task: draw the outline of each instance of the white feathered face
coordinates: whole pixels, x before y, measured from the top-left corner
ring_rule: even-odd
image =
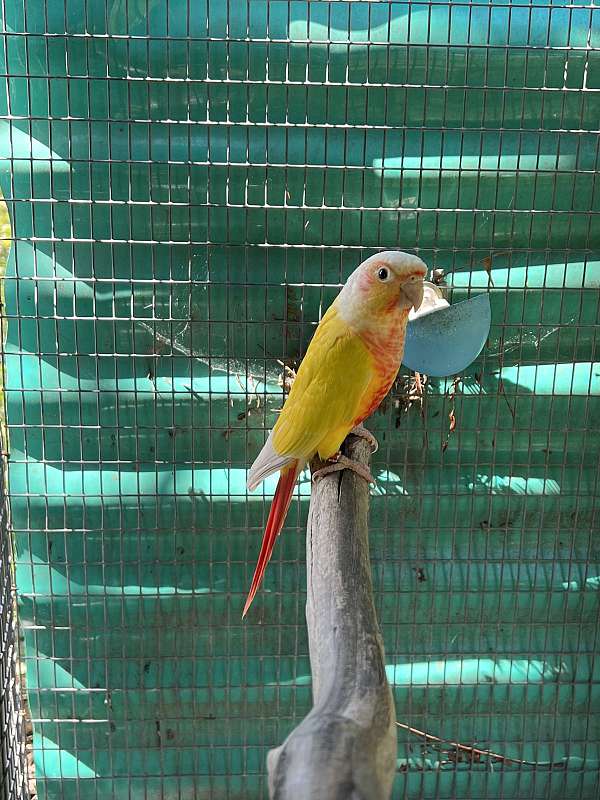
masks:
[[[408,312],[412,307],[418,309],[423,299],[423,282],[427,269],[423,261],[416,256],[398,251],[387,251],[372,256],[364,261],[352,274],[337,299],[337,304],[341,314],[349,323],[376,319],[377,315],[400,310]]]

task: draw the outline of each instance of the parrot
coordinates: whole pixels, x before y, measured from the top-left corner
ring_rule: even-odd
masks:
[[[272,502],[256,567],[242,617],[246,616],[262,580],[276,541],[286,518],[299,474],[314,456],[332,464],[343,460],[344,468],[353,468],[367,479],[372,479],[366,468],[340,455],[341,443],[354,428],[376,441],[359,425],[378,408],[392,386],[402,362],[407,324],[411,308],[418,309],[423,300],[426,265],[417,255],[391,250],[371,255],[354,270],[322,318],[310,343],[277,420],[264,445],[248,472],[247,487],[251,492],[271,474],[279,472],[280,476]]]

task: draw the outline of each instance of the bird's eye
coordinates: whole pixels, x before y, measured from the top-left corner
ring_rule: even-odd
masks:
[[[386,281],[388,279],[389,273],[387,269],[383,267],[379,269],[377,274],[379,279],[382,281]]]

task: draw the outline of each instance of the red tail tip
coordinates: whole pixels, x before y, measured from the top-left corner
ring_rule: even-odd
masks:
[[[288,511],[299,471],[297,462],[293,462],[293,465],[282,470],[272,503],[260,551],[251,586],[242,614],[243,620],[247,613],[260,585],[273,550],[276,539],[282,528]]]

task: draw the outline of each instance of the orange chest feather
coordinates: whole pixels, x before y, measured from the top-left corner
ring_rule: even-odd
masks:
[[[401,364],[403,354],[406,328],[406,319],[396,318],[382,331],[381,329],[373,332],[361,332],[361,336],[371,355],[375,366],[375,374],[368,387],[355,424],[361,422],[373,413],[380,404],[389,391],[396,377]]]

